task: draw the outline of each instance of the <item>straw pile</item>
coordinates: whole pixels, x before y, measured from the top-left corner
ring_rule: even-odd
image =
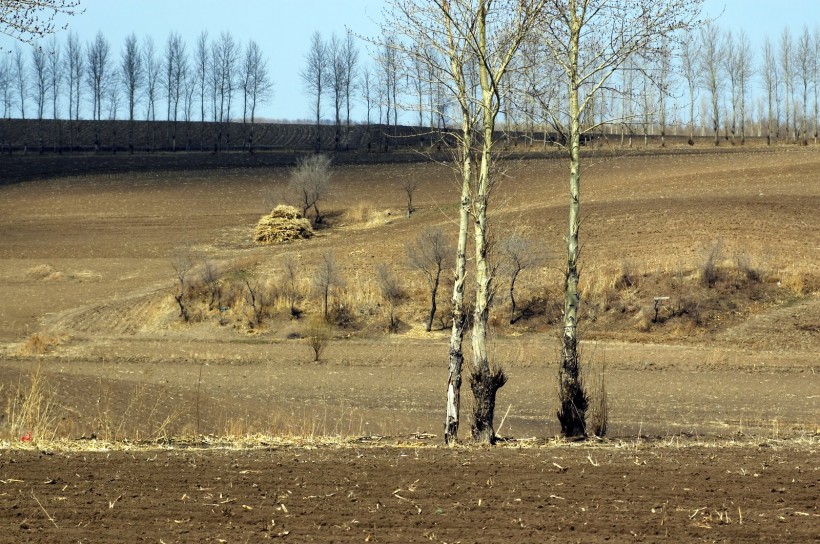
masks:
[[[277,205],[270,214],[262,217],[256,226],[254,239],[257,243],[268,244],[284,242],[312,237],[314,233],[310,223],[295,207],[284,205]]]

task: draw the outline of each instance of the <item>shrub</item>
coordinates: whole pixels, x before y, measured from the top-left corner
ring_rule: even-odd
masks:
[[[745,252],[742,251],[737,253],[735,259],[736,263],[736,267],[745,277],[749,282],[759,282],[763,279],[763,274],[759,268],[753,265],[751,257]]]
[[[711,288],[716,285],[720,278],[720,273],[718,267],[718,263],[722,257],[722,241],[717,241],[708,253],[704,262],[701,268],[701,282],[707,287]]]
[[[602,437],[606,435],[608,428],[608,410],[607,393],[605,379],[605,364],[592,364],[590,366],[586,381],[585,388],[588,395],[587,424],[587,433],[598,437]]]
[[[332,333],[330,325],[326,321],[316,318],[310,321],[306,329],[304,337],[307,344],[313,352],[313,362],[319,362],[322,354],[332,339]]]
[[[389,332],[394,333],[398,331],[399,326],[399,322],[398,318],[395,314],[396,307],[405,296],[405,292],[403,287],[397,278],[386,264],[381,264],[377,270],[377,280],[380,293],[387,304],[388,308],[388,319],[389,317],[388,328]]]

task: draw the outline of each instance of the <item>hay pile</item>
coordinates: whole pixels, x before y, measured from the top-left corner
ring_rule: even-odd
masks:
[[[256,226],[254,239],[258,243],[270,244],[312,237],[314,233],[310,223],[295,207],[284,205],[277,205],[270,214],[262,217]]]

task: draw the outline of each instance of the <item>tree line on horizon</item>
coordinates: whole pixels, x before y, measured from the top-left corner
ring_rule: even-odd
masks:
[[[19,45],[0,57],[0,106],[3,118],[78,121],[90,114],[90,121],[119,120],[130,122],[127,147],[135,149],[133,121],[162,121],[168,123],[162,146],[176,150],[178,123],[213,123],[210,134],[200,128],[198,149],[216,151],[234,146],[227,123],[242,122],[241,149],[253,151],[259,108],[272,101],[274,85],[268,60],[256,41],[250,38],[244,46],[228,31],[213,37],[203,30],[191,48],[178,33],[171,32],[161,49],[150,36],[140,40],[132,32],[117,51],[101,32],[84,44],[75,32],[33,43],[28,51]],[[751,136],[796,142],[818,139],[818,91],[820,87],[820,25],[811,32],[806,24],[795,37],[787,26],[775,41],[766,36],[757,58],[746,32],[723,29],[712,21],[680,38],[676,48],[661,52],[647,65],[636,55],[626,61],[601,91],[581,122],[598,128],[602,135],[620,137],[622,145],[632,145],[633,139],[643,137],[688,133],[689,139],[710,134],[716,145],[723,139],[742,143]],[[335,132],[334,149],[339,149],[351,124],[351,112],[357,102],[365,109],[361,121],[369,125],[375,120],[387,128],[398,126],[400,113],[431,132],[458,125],[455,104],[423,55],[436,55],[431,49],[408,63],[400,61],[398,52],[421,44],[397,43],[395,36],[368,42],[371,62],[363,62],[355,35],[349,30],[340,38],[334,33],[327,40],[318,32],[312,34],[299,76],[311,104],[315,125],[315,149],[322,149],[320,126],[324,121],[329,102]],[[533,144],[535,137],[560,132],[555,117],[562,114],[553,107],[564,93],[555,79],[555,67],[543,61],[544,52],[537,42],[523,44],[505,81],[500,114],[505,132],[522,131]],[[54,146],[73,145],[71,130],[65,135],[53,135]],[[39,149],[44,149],[44,129],[38,129]],[[95,149],[101,146],[99,128],[94,133]],[[153,131],[150,147],[158,145]]]

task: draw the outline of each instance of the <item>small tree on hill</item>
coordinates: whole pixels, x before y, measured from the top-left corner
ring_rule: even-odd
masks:
[[[190,320],[190,313],[188,309],[188,292],[190,288],[190,281],[195,263],[195,257],[192,250],[187,246],[182,246],[175,249],[171,257],[171,265],[175,272],[178,283],[179,292],[174,296],[180,310],[180,315],[186,323]]]
[[[415,210],[413,203],[413,196],[418,188],[419,184],[418,178],[414,176],[409,176],[401,179],[401,186],[407,197],[407,205],[406,209],[408,218]]]
[[[343,287],[345,283],[343,278],[335,261],[333,253],[329,251],[323,254],[320,262],[313,279],[313,284],[314,292],[320,296],[322,303],[323,316],[325,321],[329,321],[329,297],[334,290]]]
[[[302,297],[298,287],[298,267],[296,262],[292,256],[287,256],[284,261],[283,271],[280,279],[282,286],[283,294],[288,304],[290,317],[297,319],[301,316],[301,310],[296,306]]]
[[[404,290],[396,276],[386,264],[381,264],[377,269],[377,280],[380,293],[388,306],[388,319],[389,317],[388,330],[391,332],[397,332],[399,321],[395,314],[395,310],[400,301],[404,298],[405,294]]]
[[[509,323],[513,324],[522,316],[517,316],[517,303],[515,297],[515,290],[516,282],[520,274],[526,270],[538,265],[543,259],[536,246],[532,241],[515,232],[502,241],[500,251],[504,270],[505,268],[509,278],[509,295],[511,306]]]
[[[440,228],[431,228],[422,232],[408,249],[408,256],[410,263],[424,275],[430,290],[430,311],[426,323],[426,331],[430,333],[437,309],[437,293],[440,283],[441,273],[445,262],[454,252],[452,245]]]
[[[290,176],[289,187],[302,211],[303,216],[307,217],[307,212],[312,208],[314,212],[314,223],[319,224],[324,220],[318,208],[318,203],[327,196],[331,183],[331,159],[325,155],[311,155],[297,159],[297,166]]]

